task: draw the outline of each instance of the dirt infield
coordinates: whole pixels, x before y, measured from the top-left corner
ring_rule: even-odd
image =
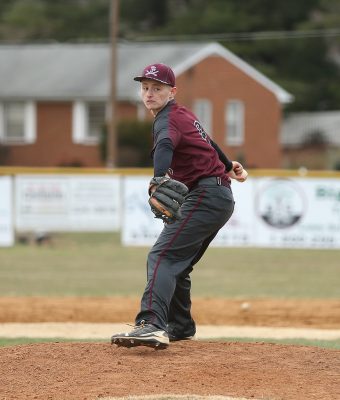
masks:
[[[320,300],[316,299],[306,300],[254,299],[249,299],[193,298],[193,314],[197,323],[201,325],[269,326],[278,327],[296,327],[334,329],[340,329],[340,300]],[[106,297],[105,298],[69,297],[60,298],[56,297],[0,297],[0,322],[126,322],[133,322],[140,300],[136,298]]]
[[[176,395],[227,396],[250,399],[273,400],[331,400],[340,399],[340,351],[301,346],[293,346],[262,343],[249,343],[188,341],[170,344],[169,349],[156,351],[149,348],[139,347],[130,349],[118,348],[107,343],[43,343],[0,348],[0,400],[34,399],[43,400],[93,400],[101,398],[159,394]],[[297,301],[257,300],[193,299],[193,313],[198,324],[212,324],[297,327],[330,329],[340,329],[340,300],[303,300]],[[138,307],[139,299],[107,298],[0,298],[0,322],[131,322]]]

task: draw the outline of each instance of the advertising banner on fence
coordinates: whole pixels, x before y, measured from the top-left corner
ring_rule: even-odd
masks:
[[[38,231],[116,231],[120,229],[120,178],[115,176],[110,177],[95,175],[60,175],[56,176],[42,175],[27,176],[19,175],[15,180],[16,205],[15,209],[16,227],[19,231],[31,230]]]
[[[232,188],[235,200],[235,211],[229,222],[219,232],[211,245],[229,247],[234,246],[296,248],[340,248],[340,180],[333,178],[286,178],[262,177],[260,178],[250,178],[244,183],[233,182]],[[163,226],[162,222],[154,219],[148,204],[147,190],[149,177],[125,177],[124,194],[126,207],[124,211],[122,230],[122,240],[124,245],[152,245],[156,239]]]
[[[160,219],[155,219],[148,203],[148,188],[150,177],[138,176],[140,177],[128,177],[124,178],[123,203],[125,206],[123,210],[122,237],[122,243],[125,245],[148,246],[153,244],[156,240],[163,227],[163,223]],[[234,196],[236,200],[235,211],[231,219],[228,223],[228,228],[224,228],[215,239],[213,244],[219,246],[235,246],[251,244],[253,239],[252,234],[254,221],[252,217],[253,213],[251,198],[252,194],[252,185],[244,185],[240,183],[236,183],[233,187]]]
[[[13,205],[12,196],[12,178],[5,176],[0,178],[0,247],[12,246],[14,243],[14,238],[13,215],[13,210],[12,203]]]
[[[122,242],[124,245],[147,246],[154,243],[156,240],[163,227],[162,221],[154,218],[154,214],[151,211],[148,202],[148,188],[150,180],[150,177],[142,176],[134,177],[125,177],[123,180],[123,202],[124,206],[123,210],[122,233]]]
[[[255,221],[253,217],[253,205],[252,201],[253,191],[253,179],[248,178],[246,183],[242,183],[233,181],[232,188],[235,204],[233,215],[228,222],[220,231],[212,243],[212,246],[249,246],[253,245],[254,239],[253,233]]]
[[[340,248],[340,179],[319,179],[315,178],[305,179],[301,178],[289,179],[262,178],[256,180],[254,186],[254,218],[256,222],[254,226],[254,244],[258,246],[301,248]]]

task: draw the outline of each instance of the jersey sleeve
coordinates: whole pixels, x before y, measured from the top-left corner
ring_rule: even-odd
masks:
[[[210,143],[214,149],[215,149],[218,154],[220,161],[224,164],[226,168],[226,172],[228,172],[232,170],[233,166],[232,161],[230,161],[220,148],[214,141],[210,139]]]
[[[166,139],[172,143],[173,148],[176,148],[181,139],[181,133],[176,124],[175,121],[169,121],[167,122],[169,123],[160,125],[157,127],[156,140],[155,145],[157,146],[160,142]]]
[[[156,177],[165,175],[170,167],[172,161],[173,153],[173,149],[174,149],[172,141],[168,138],[164,138],[157,143],[155,147],[153,155],[154,171],[154,176]]]
[[[173,111],[173,107],[169,107],[164,110],[165,112],[160,113],[154,122],[153,131],[154,147],[153,152],[154,176],[164,176],[168,171],[171,165],[173,157],[173,154],[181,139],[181,131],[178,127],[178,115]]]

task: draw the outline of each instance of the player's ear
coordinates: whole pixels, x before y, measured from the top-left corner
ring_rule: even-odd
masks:
[[[177,88],[175,87],[171,87],[170,94],[170,99],[173,99],[175,96],[177,92]]]

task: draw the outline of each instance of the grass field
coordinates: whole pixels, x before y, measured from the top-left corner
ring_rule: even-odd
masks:
[[[0,248],[0,292],[2,296],[24,296],[43,295],[66,296],[70,295],[85,296],[139,295],[143,291],[146,275],[146,259],[149,248],[131,247],[121,247],[119,234],[93,233],[54,234],[51,243],[40,246],[33,244],[18,244],[11,248]],[[236,248],[210,248],[195,269],[192,275],[194,296],[212,296],[233,298],[242,297],[309,298],[340,298],[340,250],[307,250]]]
[[[299,338],[295,339],[285,339],[251,338],[240,338],[236,337],[234,338],[224,338],[214,339],[214,341],[223,342],[223,341],[234,342],[261,342],[283,344],[288,344],[308,346],[314,346],[323,348],[334,349],[340,349],[340,339],[336,340],[312,340]],[[90,339],[76,339],[54,338],[27,338],[24,337],[20,338],[0,338],[0,347],[5,346],[23,345],[31,343],[54,342],[99,342],[108,343],[108,340]],[[212,339],[208,340],[212,342]]]

